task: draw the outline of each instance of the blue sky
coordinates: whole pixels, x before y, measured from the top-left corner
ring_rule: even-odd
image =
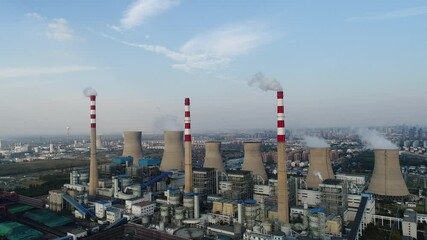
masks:
[[[422,1],[224,1],[148,0],[118,1],[84,0],[62,1],[53,0],[35,1],[4,0],[0,7],[1,42],[0,47],[0,135],[29,134],[65,134],[66,125],[70,125],[72,134],[89,132],[89,100],[82,95],[83,89],[90,86],[98,91],[98,133],[119,133],[125,130],[141,130],[145,132],[160,132],[166,129],[181,128],[183,120],[183,98],[190,97],[192,101],[192,125],[195,132],[231,129],[275,128],[275,92],[264,91],[248,83],[256,73],[262,73],[265,81],[278,81],[285,91],[287,128],[315,127],[370,126],[400,124],[427,125],[427,114],[425,110],[427,81],[427,3]]]

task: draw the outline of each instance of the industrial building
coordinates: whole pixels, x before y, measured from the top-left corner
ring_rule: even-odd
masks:
[[[359,176],[340,174],[335,175],[332,168],[331,158],[336,158],[337,153],[325,147],[295,151],[286,147],[285,124],[285,116],[282,91],[277,91],[277,139],[270,140],[270,145],[277,144],[276,169],[269,169],[270,179],[264,164],[261,151],[263,141],[243,141],[243,163],[240,170],[225,170],[221,152],[221,142],[208,140],[198,142],[198,146],[205,146],[205,154],[202,168],[193,167],[193,138],[191,130],[190,98],[184,98],[184,131],[164,131],[164,149],[162,159],[143,159],[140,131],[124,131],[124,143],[122,157],[112,159],[110,164],[99,166],[99,176],[96,158],[96,135],[95,96],[90,96],[91,102],[91,130],[90,169],[74,169],[70,174],[70,181],[60,189],[50,190],[47,206],[53,212],[70,211],[76,219],[93,223],[101,229],[99,236],[110,231],[132,231],[137,236],[149,236],[154,239],[179,239],[186,238],[201,239],[219,235],[233,239],[337,239],[358,239],[362,234],[366,226],[382,216],[376,215],[375,203],[377,198],[388,197],[392,199],[408,196],[409,192],[401,175],[398,160],[398,152],[393,150],[375,150],[375,168],[370,183],[365,176]],[[309,161],[308,171],[301,176],[288,177],[288,170],[294,159],[298,161],[304,159]],[[413,236],[418,217],[408,210],[402,220],[402,228],[407,236]],[[68,235],[75,238],[98,236],[95,232],[75,230]]]

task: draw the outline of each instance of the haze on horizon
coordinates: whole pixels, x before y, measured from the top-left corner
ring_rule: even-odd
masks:
[[[65,134],[67,125],[71,127],[71,134],[84,134],[89,132],[89,101],[81,92],[88,86],[97,90],[97,125],[99,134],[118,133],[128,130],[141,130],[145,132],[160,132],[169,128],[183,127],[183,102],[185,97],[191,97],[192,125],[195,132],[231,129],[274,129],[276,122],[276,96],[274,91],[263,91],[255,84],[248,84],[259,72],[269,81],[280,83],[285,93],[286,128],[325,127],[361,127],[398,124],[427,125],[427,113],[425,109],[427,82],[427,32],[422,29],[427,21],[427,4],[419,1],[374,2],[370,1],[345,2],[341,1],[272,1],[267,4],[263,1],[196,1],[174,0],[90,1],[78,0],[65,2],[52,0],[42,1],[4,0],[0,9],[0,24],[2,31],[0,67],[0,135]]]

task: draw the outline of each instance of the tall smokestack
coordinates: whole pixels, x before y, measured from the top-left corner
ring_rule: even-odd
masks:
[[[133,166],[139,166],[139,165],[138,161],[143,158],[142,157],[141,134],[142,134],[141,131],[125,131],[124,134],[124,145],[123,152],[122,156],[126,157],[130,155],[133,159]]]
[[[193,185],[192,187],[193,182],[192,163],[192,144],[191,129],[190,108],[190,100],[189,98],[185,98],[185,115],[184,122],[185,128],[184,133],[184,137],[185,145],[184,143],[185,151],[185,192],[192,192],[193,190]]]
[[[184,165],[183,167],[184,159],[183,134],[183,131],[164,131],[164,150],[160,168],[161,171],[168,171],[172,169],[180,170],[184,170]]]
[[[309,167],[306,179],[307,187],[317,189],[319,185],[323,180],[328,179],[334,178],[334,175],[330,158],[330,149],[326,147],[318,147],[314,148],[309,148]]]
[[[286,148],[285,125],[285,119],[283,99],[283,91],[277,91],[277,154],[278,186],[278,217],[281,224],[288,224],[289,222],[288,194],[287,173],[287,165],[286,167],[287,158],[285,148]]]
[[[399,159],[399,153],[397,149],[375,149],[375,163],[373,172],[370,183],[368,188],[368,192],[371,192],[375,195],[385,198],[399,198],[404,197],[409,195],[409,192],[401,173]]]
[[[261,150],[261,142],[244,142],[244,160],[242,166],[242,170],[251,171],[254,176],[258,176],[262,178],[264,180],[262,181],[267,181],[267,174],[265,170],[265,168],[262,161]]]
[[[209,141],[205,143],[205,158],[203,167],[208,168],[214,168],[216,169],[220,172],[225,172],[224,165],[222,159],[220,150],[221,146],[221,142],[215,141]]]
[[[90,105],[90,127],[91,131],[90,136],[90,171],[89,192],[89,196],[95,196],[96,194],[96,189],[98,186],[98,171],[97,167],[96,150],[96,95],[90,95],[89,97],[91,102]]]

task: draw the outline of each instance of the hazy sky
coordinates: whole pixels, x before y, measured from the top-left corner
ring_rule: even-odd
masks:
[[[53,0],[2,0],[0,7],[0,136],[15,134],[65,134],[67,125],[71,125],[71,134],[89,132],[89,101],[81,92],[89,85],[98,91],[97,112],[99,133],[118,133],[128,129],[149,132],[180,128],[183,124],[183,103],[185,97],[191,97],[192,125],[193,131],[275,127],[276,94],[247,84],[258,71],[270,79],[280,81],[285,93],[286,119],[288,128],[315,127],[365,126],[399,124],[427,124],[427,1],[293,1],[217,0],[213,1],[167,0],[138,0],[134,1],[76,0],[63,1]]]

